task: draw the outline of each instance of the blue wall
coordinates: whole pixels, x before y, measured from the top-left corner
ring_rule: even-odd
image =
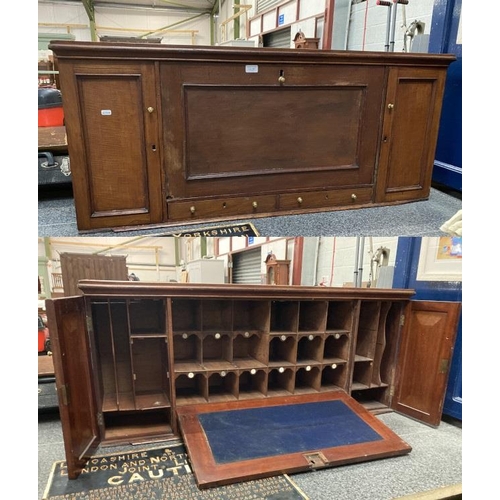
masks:
[[[462,44],[457,44],[457,37],[461,12],[462,0],[436,0],[433,8],[432,23],[429,39],[429,53],[453,53],[458,59],[449,66],[443,100],[442,112],[432,180],[454,189],[461,191],[462,187]]]

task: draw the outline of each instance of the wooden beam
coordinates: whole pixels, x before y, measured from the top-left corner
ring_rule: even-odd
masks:
[[[332,48],[333,30],[333,22],[334,14],[335,0],[326,0],[323,39],[322,49],[329,50]]]

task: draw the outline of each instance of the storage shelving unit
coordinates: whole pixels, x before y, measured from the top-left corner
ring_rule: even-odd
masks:
[[[402,401],[408,412],[412,406],[405,401],[407,389],[415,401],[415,377],[441,377],[439,386],[444,390],[440,368],[442,356],[448,356],[459,309],[457,303],[411,303],[412,290],[351,289],[266,285],[217,285],[98,281],[84,280],[79,283],[83,296],[47,300],[47,310],[54,342],[54,366],[58,380],[63,430],[67,439],[81,440],[91,435],[105,442],[135,442],[179,436],[176,408],[203,403],[228,403],[247,400],[343,391],[370,409],[386,411]],[[407,377],[406,367],[410,361],[407,346],[414,330],[427,337],[427,342],[416,343],[426,354],[410,351],[414,359],[426,359],[426,366],[435,363],[435,369],[420,373],[415,366]],[[423,406],[440,400],[426,392],[418,395]],[[84,459],[74,458],[71,471]],[[82,444],[82,450],[90,450],[94,444]],[[412,317],[407,326],[402,319]]]

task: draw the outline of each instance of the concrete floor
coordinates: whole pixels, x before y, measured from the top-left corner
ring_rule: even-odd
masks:
[[[449,419],[443,420],[438,428],[433,428],[391,411],[377,416],[405,441],[412,446],[412,450],[408,455],[363,463],[290,475],[291,478],[310,500],[391,500],[405,496],[448,486],[456,485],[462,483],[462,430],[460,421]],[[53,462],[65,459],[61,426],[57,412],[39,413],[38,430],[38,499],[42,498]],[[21,498],[29,498],[23,494]],[[98,450],[102,454],[106,451]]]
[[[462,208],[461,193],[444,191],[432,187],[429,200],[391,206],[290,215],[238,220],[233,222],[252,222],[260,236],[427,236],[444,236],[439,228]],[[165,235],[211,227],[218,224],[213,223],[167,226],[152,229],[143,228],[117,232],[112,230],[97,231],[81,233],[77,228],[74,201],[70,189],[39,188],[38,217],[38,236],[54,237],[61,236],[112,236]],[[220,224],[227,225],[227,221]]]

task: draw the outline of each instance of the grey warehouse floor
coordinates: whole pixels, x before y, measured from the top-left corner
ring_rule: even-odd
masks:
[[[439,228],[462,208],[461,193],[450,193],[433,187],[428,200],[391,206],[280,216],[230,221],[236,223],[252,222],[258,232],[262,236],[439,236],[445,235]],[[117,236],[166,235],[186,231],[194,232],[198,229],[204,229],[218,224],[211,223],[167,226],[152,228],[143,228],[124,231],[108,231],[80,232],[77,227],[73,197],[70,189],[60,190],[49,188],[39,188],[38,217],[38,236],[58,237],[63,236]]]
[[[445,417],[438,428],[433,428],[396,413],[391,412],[382,414],[377,417],[412,447],[412,451],[407,455],[357,464],[290,475],[291,478],[310,500],[391,500],[433,490],[462,484],[462,428],[461,421]],[[39,413],[38,430],[38,499],[42,498],[53,462],[65,459],[62,432],[58,412]],[[100,448],[96,454],[107,453]],[[450,498],[452,497],[435,496],[431,498]]]

